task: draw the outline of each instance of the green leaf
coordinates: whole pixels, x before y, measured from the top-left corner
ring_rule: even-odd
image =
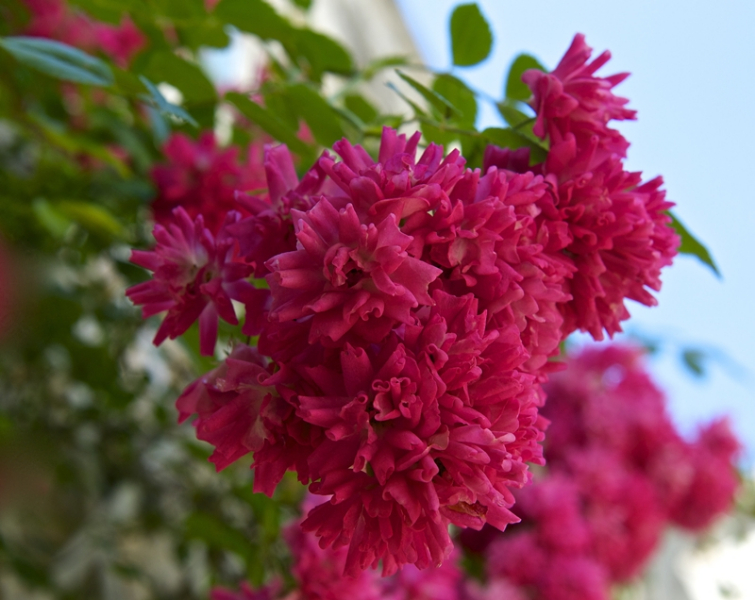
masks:
[[[122,21],[124,12],[132,9],[134,2],[127,0],[70,0],[70,4],[80,8],[96,20],[105,22],[114,25],[119,25]]]
[[[501,102],[495,104],[504,119],[511,127],[528,140],[531,147],[537,147],[542,149],[547,152],[548,148],[548,143],[534,134],[533,129],[536,118],[525,113],[520,109],[527,106],[517,101],[507,99]]]
[[[450,22],[450,28],[453,64],[457,66],[472,66],[481,62],[489,56],[493,41],[491,30],[485,18],[475,3],[458,5],[453,11]]]
[[[101,206],[81,201],[62,201],[55,204],[55,208],[63,215],[72,221],[76,222],[89,231],[103,235],[110,238],[119,238],[123,237],[123,229],[119,221],[105,208]]]
[[[109,67],[102,61],[78,49],[56,41],[46,39],[20,36],[0,38],[0,46],[11,54],[22,63],[59,79],[97,86],[110,86],[113,82],[113,76]]]
[[[407,56],[388,56],[373,60],[364,67],[361,71],[361,76],[366,80],[370,80],[380,71],[386,68],[398,66],[405,66],[410,62]]]
[[[703,377],[705,374],[705,367],[704,362],[708,357],[704,352],[698,349],[691,348],[687,348],[683,350],[681,357],[683,363],[693,375],[699,378]]]
[[[168,115],[189,123],[195,127],[199,126],[197,122],[193,118],[185,109],[167,101],[157,87],[143,75],[138,77],[149,92],[149,96],[144,95],[147,100],[151,100],[154,104],[156,109],[163,115]]]
[[[445,98],[435,91],[428,88],[409,76],[397,70],[395,70],[399,77],[406,82],[420,94],[432,107],[436,109],[443,118],[447,119],[458,112],[454,106]]]
[[[32,210],[38,222],[55,238],[62,239],[66,234],[72,224],[71,219],[64,215],[43,198],[36,198],[32,204]]]
[[[342,45],[326,35],[306,29],[294,29],[292,49],[286,48],[300,65],[304,60],[311,69],[313,78],[318,81],[324,72],[331,72],[343,75],[351,74],[354,68],[350,54],[346,51]]]
[[[151,57],[148,64],[142,73],[150,80],[157,83],[164,82],[171,84],[181,92],[186,103],[194,103],[213,102],[218,98],[215,88],[200,67],[179,57],[170,51],[160,51],[154,53]]]
[[[477,115],[477,101],[475,93],[470,89],[459,79],[449,74],[442,74],[437,76],[432,85],[432,89],[442,97],[448,100],[456,110],[457,114],[452,116],[451,120],[463,127],[473,128],[475,124]]]
[[[194,21],[199,21],[207,16],[202,0],[151,0],[151,4],[155,7],[155,11],[160,15],[168,18],[176,24],[179,24]]]
[[[275,139],[287,145],[292,152],[308,157],[313,153],[313,149],[299,139],[293,129],[267,109],[254,102],[245,95],[237,92],[226,93],[225,98],[239,109],[241,113],[263,129]]]
[[[542,71],[546,70],[537,59],[530,55],[526,54],[520,54],[514,60],[510,66],[506,84],[505,94],[507,98],[514,100],[525,101],[529,99],[531,95],[531,91],[527,85],[521,80],[522,75],[526,70],[535,69]]]
[[[350,94],[343,97],[345,107],[365,123],[368,123],[374,120],[378,115],[378,110],[362,96],[357,94]]]
[[[282,17],[268,4],[262,0],[221,0],[212,13],[222,21],[232,25],[245,32],[253,34],[264,40],[275,39],[281,41],[290,40],[293,32],[293,27],[287,20]]]
[[[497,109],[506,122],[513,127],[521,126],[528,121],[534,121],[534,117],[529,116],[518,107],[523,106],[515,101],[504,100],[496,104]]]
[[[311,7],[312,3],[313,0],[293,0],[294,4],[303,10],[307,11]]]
[[[177,28],[181,40],[194,50],[201,47],[222,48],[226,48],[230,42],[230,38],[219,21],[205,18],[205,19],[183,26]]]
[[[232,552],[247,560],[252,560],[254,553],[254,549],[250,540],[239,531],[231,527],[214,515],[197,511],[189,515],[185,523],[186,537],[200,539],[213,548]]]
[[[547,158],[547,150],[524,134],[516,129],[510,128],[487,128],[482,132],[482,136],[488,140],[488,142],[504,148],[509,148],[513,150],[522,147],[530,147],[530,164],[536,164],[542,162]]]
[[[151,106],[147,106],[148,117],[154,140],[156,146],[161,146],[167,139],[170,134],[170,127],[163,115],[155,108]]]
[[[427,117],[427,113],[416,103],[409,98],[391,82],[387,82],[386,85],[400,97],[408,104],[409,104],[414,111],[416,116],[423,117]]]
[[[314,90],[303,84],[296,84],[286,88],[286,95],[296,113],[303,118],[309,127],[316,141],[323,146],[330,146],[345,135],[338,115],[328,103]]]
[[[672,220],[671,225],[676,232],[681,238],[681,244],[678,250],[680,254],[686,254],[694,256],[713,271],[718,278],[721,278],[721,274],[710,253],[706,247],[692,234],[688,230],[677,218],[674,214],[669,211],[669,214]]]

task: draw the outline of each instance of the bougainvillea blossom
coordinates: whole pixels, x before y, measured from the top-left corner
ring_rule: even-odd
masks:
[[[247,319],[244,328],[248,336],[258,333],[259,322],[267,297],[267,290],[256,290],[246,279],[253,269],[239,257],[237,245],[234,240],[222,235],[215,237],[205,226],[201,214],[192,220],[184,209],[178,206],[173,213],[174,222],[164,227],[158,223],[153,230],[157,245],[152,251],[132,251],[131,261],[154,273],[152,280],[130,287],[125,293],[135,305],[142,305],[143,318],[167,311],[154,339],[156,345],[168,338],[173,339],[185,332],[195,321],[199,321],[200,349],[203,354],[210,355],[214,352],[219,318],[234,325],[239,323],[231,300],[235,300],[247,306]],[[229,213],[228,222],[238,221],[239,213]]]
[[[612,88],[626,78],[626,73],[603,78],[594,73],[610,59],[608,51],[589,63],[591,51],[581,34],[576,36],[569,50],[554,71],[546,73],[536,70],[525,71],[523,80],[533,92],[532,105],[536,112],[535,134],[548,140],[550,147],[546,161],[534,168],[545,176],[552,189],[553,202],[541,202],[541,220],[566,227],[566,236],[551,236],[549,248],[567,256],[573,264],[573,274],[564,280],[564,289],[573,299],[560,306],[564,319],[564,335],[577,329],[588,332],[596,339],[602,339],[604,330],[610,335],[621,331],[620,322],[630,317],[623,300],[631,299],[646,305],[656,305],[656,300],[646,289],[660,291],[660,270],[671,263],[680,241],[672,228],[668,210],[674,205],[665,200],[661,177],[642,183],[640,173],[624,171],[623,161],[629,144],[620,132],[607,126],[613,120],[634,119],[635,112],[624,107],[628,101],[613,94]]]
[[[545,446],[547,469],[531,485],[515,492],[517,501],[514,510],[523,521],[503,536],[494,531],[466,532],[461,541],[473,552],[484,555],[491,587],[499,583],[516,587],[527,598],[534,600],[559,600],[563,598],[610,598],[610,585],[629,583],[644,570],[665,529],[673,524],[698,532],[729,509],[738,484],[734,462],[740,446],[725,420],[717,420],[702,428],[696,440],[688,442],[677,432],[666,410],[664,397],[645,370],[641,349],[616,344],[606,347],[587,348],[569,360],[565,370],[552,376],[545,388],[549,396],[542,413],[551,421]]]
[[[245,214],[244,207],[236,202],[236,193],[260,189],[266,186],[260,144],[251,144],[247,150],[247,158],[244,164],[239,163],[239,149],[233,147],[225,149],[218,148],[214,132],[203,132],[199,139],[195,141],[180,133],[173,133],[162,148],[168,162],[154,165],[151,174],[159,193],[152,203],[152,210],[155,221],[164,226],[172,221],[174,208],[181,206],[192,218],[201,215],[207,228],[215,235],[225,222],[227,213],[235,210]]]

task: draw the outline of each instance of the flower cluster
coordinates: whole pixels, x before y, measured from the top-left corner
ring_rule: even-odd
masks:
[[[119,26],[98,22],[70,8],[64,0],[23,0],[30,12],[31,19],[25,32],[26,35],[49,38],[89,51],[98,50],[111,57],[121,67],[127,66],[133,56],[144,47],[147,40],[129,18],[125,17]]]
[[[381,563],[384,576],[409,563],[424,568],[441,564],[453,549],[448,525],[478,529],[489,523],[500,530],[519,519],[511,511],[514,490],[529,482],[528,463],[542,464],[543,419],[537,414],[545,396],[542,389],[561,341],[578,326],[594,333],[617,330],[625,296],[643,300],[644,285],[657,286],[658,269],[669,261],[677,242],[663,211],[668,207],[656,182],[640,185],[638,176],[622,172],[622,142],[606,124],[609,119],[630,116],[609,90],[617,78],[597,79],[591,75],[602,59],[588,67],[579,38],[553,75],[526,74],[539,112],[536,132],[548,135],[552,150],[545,164],[527,170],[527,152],[490,148],[484,171],[468,169],[457,149],[448,154],[432,143],[417,158],[420,133],[408,137],[384,128],[377,158],[341,139],[299,180],[286,147],[267,147],[263,162],[266,184],[262,193],[238,195],[240,212],[227,212],[213,182],[204,193],[204,183],[236,162],[230,154],[198,182],[183,183],[186,169],[170,171],[171,202],[187,204],[171,213],[180,223],[156,227],[157,248],[152,252],[135,252],[133,261],[156,273],[153,280],[128,290],[133,302],[144,305],[145,316],[169,310],[155,341],[179,335],[199,318],[203,353],[213,350],[218,317],[235,324],[232,299],[246,306],[245,334],[259,334],[256,349],[239,344],[221,367],[195,381],[177,401],[182,420],[196,413],[197,436],[216,446],[211,459],[219,469],[252,451],[255,489],[271,495],[286,470],[294,470],[312,494],[330,499],[312,509],[301,526],[318,537],[323,548],[346,548],[344,568],[350,576]],[[198,155],[189,141],[176,137],[175,146],[192,166]],[[217,229],[205,226],[211,204],[224,216]],[[268,289],[252,289],[246,277],[265,278]],[[239,178],[227,186],[254,186]]]
[[[538,220],[542,229],[550,233],[545,245],[567,260],[571,273],[563,280],[564,290],[573,298],[559,306],[564,318],[564,335],[578,329],[588,332],[596,339],[602,339],[604,330],[611,336],[621,330],[620,322],[630,316],[623,302],[627,298],[651,306],[657,302],[647,289],[660,290],[660,269],[670,264],[680,240],[670,225],[671,219],[667,211],[673,205],[666,201],[660,177],[642,183],[641,173],[625,171],[623,163],[629,144],[620,132],[608,126],[612,120],[634,119],[635,112],[625,107],[627,100],[613,94],[612,88],[626,78],[627,74],[599,77],[594,73],[611,58],[607,51],[590,63],[591,51],[581,34],[575,37],[569,49],[553,72],[525,71],[523,80],[533,92],[532,105],[536,112],[534,133],[548,141],[550,148],[546,162],[533,168],[544,175],[553,193],[538,205],[543,210]],[[486,164],[499,164],[501,157],[488,155]]]
[[[664,528],[673,524],[698,532],[730,508],[738,482],[733,462],[739,446],[725,421],[716,421],[701,430],[696,442],[683,441],[666,414],[664,398],[643,369],[639,349],[614,345],[603,349],[589,348],[571,360],[565,372],[554,375],[547,386],[548,400],[542,412],[551,421],[545,453],[548,460],[548,473],[517,493],[516,509],[523,523],[502,537],[493,532],[465,533],[463,539],[471,550],[484,554],[490,580],[519,588],[524,598],[555,600],[574,597],[602,600],[610,598],[610,585],[627,582],[639,574],[657,545]]]
[[[286,594],[275,581],[256,590],[244,583],[239,591],[234,592],[220,588],[213,589],[210,600],[352,600],[356,598],[363,600],[467,600],[466,584],[455,552],[441,567],[420,570],[411,565],[390,577],[382,578],[374,571],[362,571],[355,577],[347,577],[343,574],[348,552],[346,548],[320,548],[316,538],[312,534],[302,532],[299,522],[294,522],[285,529],[285,538],[292,555],[291,571],[296,588]]]
[[[157,189],[157,196],[152,203],[152,212],[156,222],[164,225],[173,221],[173,210],[180,206],[193,218],[202,215],[206,227],[213,233],[217,233],[225,222],[228,212],[235,210],[246,214],[243,207],[236,202],[236,191],[257,190],[266,187],[262,158],[262,144],[253,144],[248,147],[246,163],[239,164],[237,148],[218,149],[213,132],[204,132],[196,142],[181,133],[173,133],[165,143],[163,150],[167,161],[152,168],[152,177]]]
[[[181,206],[173,212],[174,222],[166,226],[156,225],[154,231],[157,247],[151,251],[132,251],[131,261],[153,272],[153,279],[130,287],[126,293],[133,303],[142,306],[143,318],[166,311],[167,315],[158,330],[154,342],[159,344],[169,337],[173,339],[185,332],[195,321],[199,321],[201,352],[207,355],[213,354],[217,337],[218,317],[234,325],[238,324],[232,300],[242,303],[248,309],[243,331],[247,336],[259,333],[259,323],[267,298],[267,291],[255,289],[246,279],[252,272],[251,267],[239,257],[237,243],[222,232],[215,237],[205,226],[201,214],[193,221]],[[227,223],[237,222],[240,217],[239,213],[232,212],[227,215]]]
[[[345,569],[352,575],[381,561],[385,575],[410,562],[422,567],[440,564],[452,549],[448,524],[480,528],[486,521],[501,529],[513,521],[511,488],[528,482],[526,462],[541,462],[542,424],[536,412],[543,399],[538,383],[541,367],[560,341],[560,315],[554,304],[562,297],[556,283],[557,262],[539,252],[532,216],[536,199],[548,192],[542,178],[493,169],[484,176],[466,169],[457,151],[444,158],[440,147],[430,146],[416,161],[417,134],[408,139],[386,128],[378,162],[344,140],[335,145],[341,162],[326,153],[300,183],[284,147],[269,151],[265,161],[269,195],[256,199],[257,211],[225,228],[255,272],[265,274],[270,288],[270,304],[258,343],[258,353],[240,344],[221,368],[199,380],[178,400],[182,418],[197,412],[197,434],[217,447],[212,459],[220,469],[246,452],[254,452],[255,490],[271,493],[287,469],[294,469],[314,494],[331,498],[311,510],[302,527],[317,534],[324,546],[349,546]]]

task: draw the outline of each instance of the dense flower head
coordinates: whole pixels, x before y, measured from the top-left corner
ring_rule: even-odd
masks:
[[[162,148],[168,162],[153,166],[151,174],[157,189],[157,196],[152,203],[152,210],[155,221],[163,226],[173,221],[173,210],[180,205],[192,218],[201,215],[207,228],[215,235],[225,222],[227,213],[235,210],[244,212],[244,208],[236,202],[237,191],[257,190],[266,186],[260,147],[253,144],[248,148],[246,164],[239,163],[238,148],[219,149],[213,132],[207,130],[195,141],[181,133],[173,133]]]
[[[283,536],[291,553],[291,570],[294,586],[288,593],[282,590],[277,579],[272,583],[255,590],[244,582],[238,592],[216,588],[211,595],[211,600],[342,600],[469,600],[473,597],[464,591],[463,573],[458,564],[459,556],[456,552],[441,567],[420,570],[411,565],[390,577],[383,578],[374,570],[361,571],[353,575],[344,575],[344,567],[348,554],[348,548],[321,548],[316,537],[310,533],[303,533],[298,520],[285,527]],[[303,502],[303,509],[311,508],[324,498],[310,495]]]
[[[533,69],[525,72],[522,78],[533,92],[532,104],[537,114],[534,131],[541,138],[547,137],[553,143],[557,143],[573,135],[578,145],[586,146],[596,137],[603,153],[625,156],[628,143],[619,132],[608,127],[609,121],[635,119],[636,112],[625,107],[629,100],[614,95],[611,89],[627,78],[628,72],[605,77],[598,77],[594,74],[610,60],[611,55],[608,50],[589,63],[593,49],[586,45],[584,34],[577,34],[568,50],[555,69],[549,73]]]
[[[297,241],[295,234],[292,210],[306,211],[314,205],[314,195],[326,191],[327,186],[324,173],[316,163],[299,181],[291,155],[285,145],[275,146],[265,145],[264,150],[263,166],[267,189],[263,194],[236,194],[236,201],[246,214],[245,218],[227,229],[229,234],[237,239],[242,253],[254,267],[256,277],[263,277],[271,273],[265,264],[274,256],[295,250]]]
[[[660,270],[671,263],[679,243],[667,211],[674,205],[665,200],[661,177],[642,183],[641,173],[624,171],[623,161],[629,144],[617,130],[607,127],[611,120],[634,119],[635,112],[625,108],[626,99],[615,96],[611,89],[627,77],[626,73],[603,78],[594,74],[611,57],[607,51],[590,63],[591,50],[581,34],[576,36],[569,50],[553,72],[526,71],[522,78],[533,92],[532,105],[537,115],[534,133],[548,140],[550,147],[546,162],[533,168],[545,176],[552,189],[551,198],[538,203],[542,210],[540,221],[549,222],[549,231],[560,225],[559,236],[551,236],[549,248],[566,256],[573,265],[573,274],[564,280],[564,290],[573,300],[559,305],[564,317],[564,335],[577,329],[588,332],[596,339],[602,339],[604,330],[611,336],[621,330],[620,322],[630,317],[623,300],[631,299],[646,305],[653,305],[657,302],[648,290],[660,290]]]
[[[350,576],[381,563],[385,575],[408,563],[423,568],[440,565],[452,550],[448,524],[480,529],[487,522],[500,529],[513,521],[511,487],[520,487],[529,481],[527,463],[540,463],[544,422],[538,416],[547,359],[559,350],[561,315],[556,304],[569,298],[562,292],[563,261],[544,253],[536,220],[538,199],[549,193],[542,177],[492,168],[484,175],[466,168],[457,150],[445,156],[441,148],[432,144],[416,159],[419,133],[409,138],[385,128],[377,162],[362,149],[343,140],[334,146],[340,161],[327,152],[300,182],[285,147],[267,148],[265,163],[268,197],[242,197],[251,214],[221,229],[236,241],[244,260],[269,281],[270,302],[257,347],[270,362],[267,376],[254,369],[255,393],[220,371],[197,381],[179,401],[182,417],[197,412],[197,434],[217,446],[212,459],[218,467],[252,450],[256,490],[271,494],[287,469],[294,469],[313,494],[331,498],[311,510],[301,527],[315,533],[323,547],[347,548],[344,568]],[[283,250],[260,261],[272,249]]]
[[[199,321],[201,353],[212,355],[217,337],[218,318],[235,325],[239,323],[231,300],[243,303],[247,308],[247,318],[244,328],[247,335],[258,334],[259,319],[267,298],[267,291],[255,289],[246,279],[253,269],[239,257],[237,245],[233,239],[223,235],[215,236],[204,226],[203,216],[199,215],[193,220],[181,206],[173,211],[173,222],[164,227],[158,223],[153,230],[157,246],[151,251],[132,250],[131,261],[154,273],[151,280],[129,287],[126,294],[135,305],[142,305],[143,318],[168,311],[155,336],[156,345],[168,338],[173,339],[186,331],[195,321]],[[238,221],[239,213],[228,213],[228,222]]]

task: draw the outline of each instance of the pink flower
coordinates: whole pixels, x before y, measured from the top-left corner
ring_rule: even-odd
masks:
[[[182,207],[177,207],[173,214],[174,222],[165,227],[159,224],[153,229],[157,245],[153,251],[132,251],[131,261],[153,272],[153,279],[130,287],[126,293],[135,305],[143,305],[142,312],[144,319],[167,310],[166,316],[156,334],[154,342],[157,346],[169,336],[172,340],[186,331],[195,321],[199,320],[201,353],[208,355],[213,354],[217,335],[218,317],[234,325],[238,322],[231,300],[242,302],[247,308],[248,317],[244,328],[248,336],[256,333],[267,296],[266,290],[256,290],[246,279],[253,269],[239,257],[236,243],[221,232],[216,237],[206,228],[201,215],[192,220]],[[232,223],[238,219],[238,213],[229,213],[228,220]]]
[[[361,571],[350,576],[344,576],[344,566],[347,559],[347,552],[346,548],[332,549],[334,548],[322,549],[313,535],[302,532],[299,522],[295,522],[286,529],[285,536],[292,553],[294,562],[292,572],[296,580],[297,589],[292,596],[297,600],[317,599],[322,600],[379,600],[385,597],[382,592],[380,579],[374,571]]]
[[[409,564],[392,577],[381,580],[382,588],[381,597],[387,600],[461,600],[464,596],[462,591],[464,574],[459,567],[458,562],[460,558],[458,552],[454,552],[441,566],[420,570]]]
[[[532,102],[537,114],[535,134],[548,139],[550,149],[545,163],[537,167],[552,187],[552,197],[539,201],[542,212],[539,221],[551,234],[545,247],[552,252],[560,252],[573,263],[572,275],[566,278],[564,290],[573,298],[560,306],[564,319],[564,335],[578,329],[588,332],[597,340],[603,339],[603,329],[611,336],[621,330],[620,322],[630,316],[623,302],[628,298],[649,306],[657,303],[648,290],[660,290],[660,270],[671,263],[680,241],[670,226],[671,220],[667,212],[673,205],[666,201],[661,177],[642,184],[641,173],[625,172],[622,162],[629,144],[618,131],[607,126],[611,120],[634,119],[635,112],[625,108],[626,99],[615,96],[610,90],[628,76],[623,74],[602,78],[593,75],[610,57],[608,51],[589,64],[590,50],[580,33],[553,73],[529,70],[522,77],[534,93]]]
[[[625,108],[628,100],[614,95],[611,89],[627,78],[628,73],[623,73],[604,78],[593,75],[612,57],[607,50],[592,62],[588,63],[593,50],[586,44],[584,34],[577,34],[568,50],[556,68],[550,73],[534,70],[526,71],[522,78],[533,92],[532,105],[538,115],[533,132],[541,138],[547,137],[553,145],[572,135],[580,148],[588,145],[593,136],[600,140],[600,155],[616,154],[624,157],[628,144],[621,134],[606,125],[612,120],[635,119],[636,111]]]
[[[537,586],[539,594],[537,597],[542,600],[610,600],[611,596],[608,579],[599,561],[582,556],[571,556],[564,553],[555,557],[549,564],[542,574]]]
[[[313,195],[322,191],[324,174],[317,164],[307,172],[300,183],[296,173],[292,156],[285,145],[273,146],[266,145],[264,149],[264,170],[267,183],[267,193],[258,195],[236,194],[236,200],[249,216],[228,228],[228,232],[238,240],[241,251],[250,263],[254,264],[256,277],[263,277],[270,273],[265,263],[275,255],[296,250],[296,241],[292,210],[305,211],[314,206]]]
[[[172,134],[166,143],[163,150],[168,159],[167,163],[153,166],[152,177],[158,189],[158,195],[151,205],[156,223],[165,225],[173,221],[173,210],[180,205],[192,218],[202,215],[207,228],[215,235],[223,225],[229,211],[238,210],[245,212],[236,202],[236,192],[258,189],[266,186],[258,147],[250,145],[246,164],[239,164],[237,148],[218,150],[213,132],[204,132],[196,142],[181,133]]]
[[[660,270],[671,264],[679,243],[679,238],[669,224],[671,220],[667,212],[673,205],[666,201],[661,178],[641,184],[640,173],[626,173],[617,157],[612,157],[586,171],[577,170],[556,172],[550,179],[557,190],[557,201],[544,210],[544,218],[567,224],[571,239],[562,251],[572,259],[575,269],[573,276],[566,280],[565,289],[574,299],[561,305],[566,335],[577,329],[588,332],[597,340],[603,339],[603,329],[611,336],[621,330],[620,322],[630,317],[623,300],[631,299],[651,307],[658,302],[646,289],[659,291],[661,287]],[[557,175],[561,183],[553,181]]]
[[[408,255],[406,250],[413,238],[400,232],[395,217],[390,215],[377,225],[361,223],[352,204],[338,212],[325,197],[306,213],[293,212],[299,245],[298,250],[273,257],[267,264],[272,274],[267,277],[273,297],[270,318],[280,321],[298,320],[311,315],[309,343],[326,339],[336,343],[354,327],[356,334],[375,342],[381,341],[396,324],[413,322],[410,310],[432,303],[427,287],[441,273],[439,269]]]
[[[104,53],[112,57],[115,62],[122,68],[127,67],[133,56],[139,52],[147,43],[147,39],[128,17],[125,17],[119,26],[115,26],[104,24],[96,24],[95,29],[95,34],[98,44]]]
[[[272,360],[267,378],[255,371],[256,385],[275,390],[270,397],[243,393],[220,370],[187,392],[181,403],[182,414],[200,413],[197,432],[216,445],[219,467],[250,449],[254,450],[255,490],[271,494],[286,469],[294,469],[313,494],[331,499],[311,510],[301,527],[319,537],[322,548],[346,548],[343,568],[348,576],[381,563],[385,576],[410,563],[421,569],[441,564],[452,550],[448,524],[480,529],[487,522],[500,529],[515,521],[510,490],[529,482],[527,463],[542,463],[540,442],[545,422],[537,416],[544,397],[539,387],[547,357],[558,350],[561,317],[556,304],[566,299],[559,278],[565,267],[558,256],[545,255],[534,217],[540,213],[536,202],[549,192],[541,177],[492,169],[483,177],[464,168],[457,151],[443,157],[442,148],[430,145],[417,161],[415,155],[419,134],[408,139],[385,128],[377,163],[362,149],[343,141],[334,146],[344,160],[337,162],[326,152],[312,171],[299,183],[286,148],[267,149],[265,163],[270,197],[246,200],[251,216],[228,227],[237,240],[243,256],[259,269],[259,258],[295,233],[296,246],[267,259],[271,319],[263,323],[258,349]],[[206,431],[200,405],[220,414],[221,403],[230,425],[220,433]],[[197,391],[213,400],[195,401]]]
[[[219,471],[248,453],[260,450],[266,441],[272,439],[275,426],[288,411],[286,406],[274,393],[274,389],[264,383],[271,376],[263,359],[254,349],[239,343],[229,356],[219,367],[190,384],[176,402],[180,423],[195,413],[199,417],[193,422],[198,438],[215,446],[215,450],[210,459]]]
[[[146,38],[127,17],[117,26],[100,23],[68,6],[64,0],[24,0],[31,13],[31,19],[24,33],[28,35],[49,38],[74,46],[86,51],[100,50],[112,58],[121,67],[126,67],[133,57],[146,43]]]
[[[711,525],[713,521],[731,509],[735,495],[740,486],[740,481],[734,463],[741,450],[741,445],[732,432],[729,423],[726,419],[719,419],[701,428],[698,439],[691,444],[691,454],[692,478],[686,491],[671,508],[670,518],[677,524],[692,531],[702,531]]]

